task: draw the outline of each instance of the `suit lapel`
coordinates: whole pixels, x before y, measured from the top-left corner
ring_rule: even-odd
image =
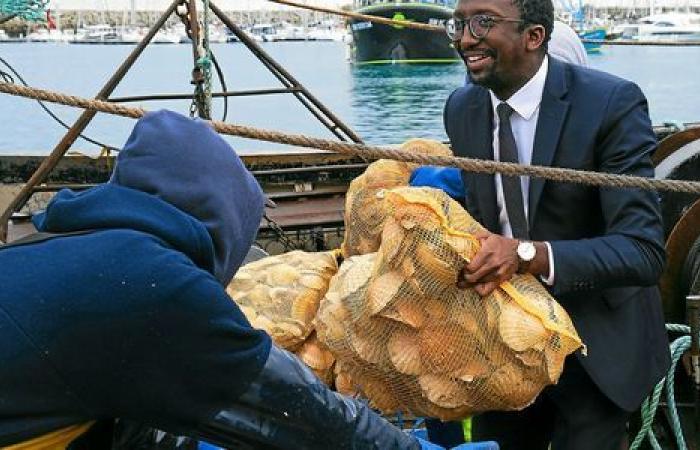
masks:
[[[469,127],[472,127],[473,132],[469,134],[472,139],[466,143],[472,155],[476,158],[488,160],[493,160],[493,113],[488,90],[482,89],[478,98],[469,105],[470,110],[469,117]],[[481,214],[482,225],[494,232],[500,232],[498,219],[494,176],[489,174],[473,174],[477,188],[477,193],[468,193],[469,196],[475,194]]]
[[[565,65],[554,58],[549,58],[549,69],[543,93],[535,136],[531,164],[534,165],[549,166],[553,161],[563,126],[569,107],[569,102],[562,99],[567,90],[565,76]],[[528,220],[530,229],[532,229],[545,182],[542,178],[531,178],[530,182],[528,202]]]

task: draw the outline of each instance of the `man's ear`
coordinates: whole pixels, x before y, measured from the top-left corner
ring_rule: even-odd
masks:
[[[526,46],[529,51],[536,51],[542,48],[544,44],[546,32],[544,26],[535,24],[529,26],[524,30],[524,34],[526,39]]]

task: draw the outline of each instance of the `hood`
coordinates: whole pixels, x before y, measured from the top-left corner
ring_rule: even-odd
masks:
[[[205,122],[198,119],[191,119],[173,112],[163,110],[147,114],[138,121],[124,147],[118,156],[115,168],[109,183],[141,191],[159,198],[196,219],[204,225],[213,242],[214,254],[213,274],[223,285],[227,285],[242,262],[257,233],[263,211],[264,197],[259,185],[230,146]]]

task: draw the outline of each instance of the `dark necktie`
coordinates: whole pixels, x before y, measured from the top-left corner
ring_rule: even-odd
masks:
[[[506,210],[509,222],[511,226],[513,237],[517,239],[529,239],[529,234],[527,221],[525,215],[520,178],[519,176],[507,176],[501,175],[503,192]],[[510,119],[513,110],[507,103],[503,102],[497,106],[497,111],[499,119],[499,161],[504,162],[519,163],[517,147],[511,128]]]

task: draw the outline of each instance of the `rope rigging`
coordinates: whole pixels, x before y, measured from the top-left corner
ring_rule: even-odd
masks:
[[[666,388],[666,396],[667,408],[671,416],[672,427],[678,450],[688,450],[681,425],[676,406],[674,386],[674,376],[678,362],[683,354],[691,348],[691,330],[689,326],[677,324],[666,324],[666,330],[686,334],[673,341],[670,345],[671,358],[672,362],[666,376],[657,384],[652,393],[643,403],[641,408],[642,416],[642,427],[630,446],[630,450],[638,450],[646,438],[654,450],[663,450],[652,430],[653,421],[658,407],[663,389]]]
[[[29,86],[22,76],[4,59],[0,56],[0,61],[14,76],[8,73],[0,70],[0,77],[4,83],[15,84],[14,77],[15,77],[25,86]],[[100,142],[81,133],[79,137],[90,143],[91,143],[99,147],[108,152],[113,151],[118,152],[120,148]],[[68,131],[71,127],[61,119],[40,100],[37,100],[38,103],[45,112],[55,121]]]
[[[208,18],[209,2],[207,0],[205,6],[205,11],[207,15],[200,27],[204,27],[206,30],[207,40],[206,44],[198,45],[198,53],[200,48],[203,50],[204,57],[199,57],[195,63],[195,70],[199,70],[203,72],[207,84],[204,90],[200,90],[201,84],[195,82],[195,90],[192,102],[190,108],[190,114],[193,115],[197,112],[197,104],[196,99],[206,93],[208,109],[211,113],[212,83],[211,65],[216,71],[217,77],[224,93],[228,90],[223,71],[209,44],[208,35]],[[185,31],[189,39],[194,42],[195,38],[193,35],[190,19],[186,8],[182,9],[178,8],[176,13],[185,26]],[[228,113],[228,97],[223,96],[223,111],[221,121],[225,121]]]
[[[211,125],[219,133],[247,138],[296,146],[324,150],[372,159],[391,159],[425,165],[448,167],[456,167],[470,172],[492,174],[499,173],[512,176],[526,176],[567,183],[572,183],[619,188],[635,188],[700,194],[700,182],[676,180],[661,180],[634,176],[576,170],[564,168],[524,165],[471,158],[428,155],[396,149],[334,141],[215,121],[211,121]],[[61,104],[133,118],[141,118],[147,111],[141,108],[133,108],[104,101],[87,99],[44,90],[0,82],[0,91],[13,95],[43,100]]]

